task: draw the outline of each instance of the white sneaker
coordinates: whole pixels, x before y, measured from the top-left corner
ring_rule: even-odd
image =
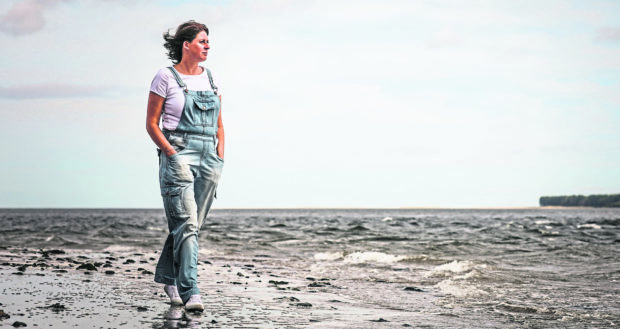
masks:
[[[188,311],[200,311],[200,312],[204,311],[204,307],[201,301],[201,299],[200,295],[196,294],[197,295],[191,295],[189,299],[185,305],[185,310]]]
[[[178,293],[177,288],[176,286],[172,285],[166,285],[165,284],[164,289],[166,293],[170,299],[170,304],[173,305],[183,305],[183,302]]]

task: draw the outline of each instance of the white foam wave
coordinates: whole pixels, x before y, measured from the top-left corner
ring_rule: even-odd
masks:
[[[436,276],[450,276],[456,273],[461,273],[469,271],[473,268],[474,264],[469,261],[460,261],[454,260],[452,262],[440,265],[436,267],[430,272],[426,274],[427,277]]]
[[[402,256],[392,255],[380,252],[355,252],[345,256],[344,261],[346,263],[356,264],[363,263],[373,262],[382,263],[394,263],[402,260],[407,257]]]
[[[394,219],[390,217],[386,217],[381,220],[384,222],[391,221]]]
[[[443,293],[448,294],[459,297],[473,296],[485,294],[485,292],[470,285],[466,284],[464,285],[465,281],[455,281],[448,279],[440,282],[435,285],[435,287],[439,288]]]
[[[325,252],[321,253],[317,253],[313,256],[315,260],[324,261],[331,261],[340,259],[344,257],[344,256],[342,252]]]
[[[581,224],[576,227],[580,229],[583,228],[588,228],[597,229],[601,229],[601,226],[596,224]]]

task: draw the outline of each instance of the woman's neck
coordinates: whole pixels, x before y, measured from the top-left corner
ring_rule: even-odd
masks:
[[[199,66],[199,62],[192,62],[188,60],[181,60],[178,64],[174,65],[174,67],[179,73],[187,75],[198,75],[202,73],[203,73],[203,68]]]

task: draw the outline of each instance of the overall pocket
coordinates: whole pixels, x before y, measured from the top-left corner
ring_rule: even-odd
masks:
[[[216,105],[214,100],[208,98],[206,99],[193,99],[193,106],[191,107],[195,121],[194,123],[195,125],[212,127],[214,123],[214,117],[215,109]]]
[[[185,209],[183,203],[183,188],[175,186],[171,187],[162,187],[161,192],[164,203],[165,212],[167,217],[172,218],[176,218],[184,213]]]

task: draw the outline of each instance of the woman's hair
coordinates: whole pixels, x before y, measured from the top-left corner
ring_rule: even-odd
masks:
[[[178,26],[176,33],[172,35],[168,32],[164,33],[163,37],[165,41],[164,46],[168,51],[168,58],[171,59],[174,64],[178,64],[182,58],[182,48],[185,41],[191,42],[201,31],[205,31],[208,36],[209,31],[206,25],[190,20]]]

